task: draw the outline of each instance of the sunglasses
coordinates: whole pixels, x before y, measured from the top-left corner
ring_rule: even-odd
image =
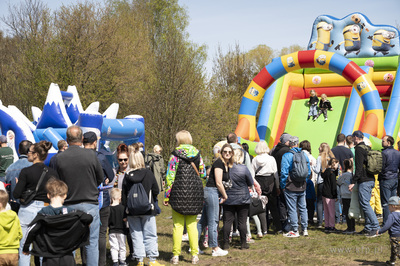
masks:
[[[128,158],[124,158],[122,159],[118,159],[119,162],[123,162],[121,161],[127,162],[128,160]]]
[[[37,152],[29,150],[28,149],[28,153],[32,153],[32,154]]]
[[[222,152],[222,153],[227,154],[232,154],[232,151],[229,151],[225,150],[223,151]]]

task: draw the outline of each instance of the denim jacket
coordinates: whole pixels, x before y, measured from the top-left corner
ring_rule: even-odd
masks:
[[[16,186],[16,178],[18,178],[21,171],[24,168],[31,166],[33,163],[28,161],[27,156],[25,155],[21,155],[18,160],[9,166],[6,171],[6,183],[11,184],[11,195],[10,193],[11,200],[16,200],[13,196],[13,192]]]

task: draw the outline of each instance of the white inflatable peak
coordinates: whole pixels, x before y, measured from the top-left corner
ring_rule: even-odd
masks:
[[[32,106],[31,108],[33,119],[33,121],[37,123],[39,120],[42,113],[41,109],[35,106]]]
[[[93,102],[86,108],[85,113],[96,114],[100,114],[98,110],[99,110],[99,102],[97,101],[95,102]]]
[[[13,105],[9,105],[8,108],[13,115],[20,120],[26,123],[30,129],[32,131],[33,131],[37,128],[17,107]]]
[[[68,104],[68,106],[73,105],[77,106],[78,111],[81,113],[84,111],[81,103],[79,95],[77,91],[76,86],[68,86],[67,92],[69,92],[73,94],[73,98],[72,99]]]
[[[119,109],[119,105],[118,103],[114,103],[112,104],[111,104],[103,114],[104,117],[110,119],[116,119],[117,117],[117,116]]]

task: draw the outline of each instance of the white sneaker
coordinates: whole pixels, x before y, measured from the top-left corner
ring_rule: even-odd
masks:
[[[240,236],[240,234],[238,230],[236,230],[236,231],[232,233],[233,238],[234,237],[236,237]]]
[[[251,235],[246,235],[246,242],[251,244],[255,242],[251,237]]]
[[[188,242],[189,240],[188,234],[183,234],[182,239],[183,242]]]
[[[193,256],[192,259],[192,264],[198,264],[199,260],[198,256]]]
[[[179,264],[179,256],[173,256],[170,261],[171,264],[175,264],[173,265]]]
[[[308,231],[306,230],[303,231],[303,236],[307,237],[308,235]]]
[[[298,232],[296,231],[297,232],[291,231],[287,232],[289,233],[283,234],[283,236],[293,238],[299,237],[300,236]]]
[[[216,257],[221,256],[225,256],[229,253],[227,252],[229,251],[223,250],[222,249],[218,247],[218,249],[216,250],[212,250],[212,256]]]

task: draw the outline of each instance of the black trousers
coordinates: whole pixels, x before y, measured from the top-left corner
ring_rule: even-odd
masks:
[[[224,205],[223,208],[223,237],[224,245],[230,244],[229,243],[229,237],[232,224],[235,218],[235,214],[237,214],[238,229],[240,234],[240,239],[241,245],[245,245],[246,243],[246,238],[247,228],[246,224],[248,215],[249,208],[249,204],[246,204],[242,205]]]
[[[315,199],[306,199],[307,207],[308,217],[308,221],[309,225],[310,223],[313,224],[313,219],[315,211]]]
[[[99,238],[99,266],[105,266],[106,264],[106,254],[107,248],[106,250],[107,238],[107,234],[108,224],[110,212],[110,207],[108,206],[101,209],[100,210],[100,219],[101,225],[100,223]]]
[[[43,260],[42,266],[74,266],[76,265],[74,257],[72,253],[62,257],[56,258],[48,258],[44,257]]]
[[[350,206],[351,199],[346,199],[342,198],[343,208],[343,212],[342,212],[345,216],[347,225],[347,229],[353,231],[355,231],[355,220],[349,217],[348,214]]]

